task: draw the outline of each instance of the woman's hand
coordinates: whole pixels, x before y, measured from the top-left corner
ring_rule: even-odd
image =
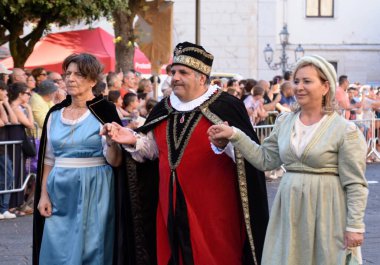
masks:
[[[346,231],[344,236],[345,244],[345,248],[350,248],[360,246],[362,245],[364,238],[364,237],[363,233],[352,232]]]
[[[232,127],[228,126],[228,122],[224,122],[224,123],[216,125],[211,126],[208,130],[207,132],[209,137],[210,142],[217,147],[221,149],[225,148],[229,141],[229,139],[233,134],[234,133]]]
[[[119,145],[113,140],[109,134],[106,134],[106,142],[108,147],[106,153],[106,159],[109,164],[114,167],[118,167],[121,164],[122,160],[121,149]]]
[[[106,136],[107,142],[108,143],[112,141],[112,135],[116,134],[118,129],[113,123],[107,123],[103,125],[102,129],[101,129],[99,134],[103,136]]]
[[[112,124],[110,123],[105,124],[102,129],[100,133],[100,135],[104,135],[109,137],[112,141],[119,143],[119,144],[134,145],[136,144],[137,138],[134,133],[134,132],[127,128],[123,127],[114,121]]]
[[[47,193],[43,192],[41,192],[41,197],[38,204],[37,208],[42,216],[47,218],[51,216],[52,212],[52,207],[51,202]]]

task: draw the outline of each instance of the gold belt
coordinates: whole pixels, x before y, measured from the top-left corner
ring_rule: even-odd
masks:
[[[288,172],[297,173],[304,174],[308,174],[323,175],[328,175],[339,176],[339,174],[331,172],[318,172],[304,171],[288,170],[285,171]]]

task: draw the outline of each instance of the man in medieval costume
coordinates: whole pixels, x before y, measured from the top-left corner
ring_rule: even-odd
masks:
[[[216,86],[210,86],[210,78],[213,56],[202,47],[188,42],[177,44],[174,51],[171,86],[173,93],[157,104],[148,117],[146,123],[135,132],[114,123],[105,125],[105,130],[112,139],[122,145],[136,163],[130,163],[128,167],[129,179],[131,174],[137,173],[142,204],[131,213],[135,216],[141,215],[146,225],[142,233],[147,241],[152,242],[148,252],[153,256],[157,255],[157,265],[203,264],[214,265],[260,264],[268,217],[268,206],[265,179],[264,174],[251,166],[231,144],[225,143],[225,148],[220,149],[210,144],[206,130],[213,124],[218,124],[225,120],[231,125],[239,128],[258,143],[258,139],[251,125],[249,117],[243,103],[238,99],[222,91]],[[148,239],[152,233],[154,238]]]

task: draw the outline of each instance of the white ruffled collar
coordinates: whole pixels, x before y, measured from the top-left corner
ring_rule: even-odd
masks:
[[[208,89],[204,94],[197,98],[189,102],[183,102],[173,93],[171,93],[170,98],[170,102],[172,107],[178,111],[190,111],[194,109],[199,106],[211,97],[218,88],[219,87],[215,85],[213,86],[210,85]]]

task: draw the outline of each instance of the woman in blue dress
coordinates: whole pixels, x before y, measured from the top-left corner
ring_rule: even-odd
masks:
[[[34,242],[34,264],[65,264],[69,265],[90,264],[113,264],[114,252],[115,224],[115,182],[113,167],[119,166],[122,160],[121,150],[119,146],[106,137],[100,135],[103,121],[93,108],[102,104],[102,111],[110,112],[117,118],[116,109],[102,98],[95,98],[91,90],[101,78],[103,67],[95,57],[89,54],[73,54],[66,58],[63,65],[67,90],[69,96],[60,108],[53,108],[49,113],[46,119],[41,144],[44,148],[40,153],[41,163],[39,170],[39,178],[40,189],[38,193],[37,208],[41,216],[45,218],[44,223],[35,218],[34,229],[41,229],[43,233],[35,233]]]

